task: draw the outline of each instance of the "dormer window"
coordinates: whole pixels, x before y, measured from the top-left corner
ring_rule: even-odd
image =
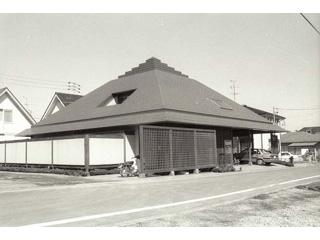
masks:
[[[136,90],[134,89],[132,90],[130,90],[122,92],[114,93],[101,104],[99,105],[102,106],[109,106],[121,104]]]
[[[136,90],[130,90],[128,91],[116,93],[113,93],[112,96],[114,99],[116,103],[117,104],[121,104]]]

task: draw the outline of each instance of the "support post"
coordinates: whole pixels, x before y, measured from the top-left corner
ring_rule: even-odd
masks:
[[[173,169],[174,168],[173,165],[173,157],[172,142],[172,129],[170,129],[169,132],[169,140],[170,154],[169,156],[170,160],[169,158],[170,164],[170,174],[168,175],[173,176],[175,175],[175,173]]]
[[[27,169],[28,165],[27,154],[27,140],[25,143],[25,166]]]
[[[144,127],[141,126],[137,127],[136,132],[136,139],[138,140],[138,144],[137,147],[139,150],[139,154],[140,158],[138,167],[139,173],[139,177],[146,177],[144,164],[143,145],[143,128]]]
[[[126,155],[126,136],[124,131],[122,135],[123,137],[123,146],[124,158],[124,162],[125,164],[127,160]]]
[[[252,158],[251,154],[252,148],[252,134],[250,130],[249,133],[249,147],[248,151],[249,159],[249,165],[252,165]]]
[[[279,152],[280,154],[282,150],[281,141],[281,133],[279,133],[278,146]]]
[[[6,143],[4,143],[4,166],[6,166]]]
[[[261,133],[260,137],[261,135],[261,149],[264,149],[263,144],[263,134]]]
[[[84,140],[84,153],[85,157],[84,155],[85,165],[85,172],[86,176],[90,176],[89,167],[90,162],[88,161],[90,160],[89,157],[90,156],[89,153],[89,136],[90,135],[86,134]]]
[[[54,144],[52,143],[54,143],[52,139],[51,142],[51,168],[54,169]]]
[[[199,172],[198,160],[197,145],[197,141],[196,132],[197,134],[196,130],[193,131],[194,135],[194,146],[195,162],[195,168],[193,172],[196,174],[200,173]]]

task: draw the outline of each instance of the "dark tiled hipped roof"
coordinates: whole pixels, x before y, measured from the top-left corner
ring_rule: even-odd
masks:
[[[283,129],[271,124],[268,120],[262,117],[195,80],[189,78],[185,75],[162,63],[157,59],[151,58],[144,63],[116,79],[109,82],[84,96],[72,104],[47,118],[39,122],[36,126],[21,133],[21,135],[31,136],[33,135],[98,128],[115,127],[145,124],[154,124],[162,122],[172,122],[180,124],[187,124],[213,126],[221,126],[237,128],[252,129],[262,131],[283,131]],[[132,92],[121,104],[105,105],[111,100],[115,93],[124,93],[127,92]]]

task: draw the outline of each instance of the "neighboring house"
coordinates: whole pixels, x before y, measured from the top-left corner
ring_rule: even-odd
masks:
[[[0,141],[11,140],[21,139],[22,138],[15,135],[21,131],[32,126],[36,123],[32,116],[18,100],[8,88],[2,88],[0,91]]]
[[[313,127],[305,127],[299,130],[301,132],[305,132],[309,133],[314,134],[320,133],[320,126],[315,126]]]
[[[291,152],[292,154],[301,155],[308,153],[312,154],[313,158],[315,159],[315,158],[319,159],[320,151],[320,134],[311,134],[306,132],[302,132],[298,131],[300,132],[290,132],[281,136],[281,142],[282,150]]]
[[[80,98],[82,97],[82,95],[72,94],[67,93],[55,92],[55,93],[45,111],[41,119],[42,120],[55,113],[59,111],[63,108],[74,102]]]
[[[275,122],[278,126],[285,127],[285,120],[286,118],[282,116],[275,114],[259,109],[247,106],[248,105],[242,105],[245,107],[259,115],[265,118],[272,123],[273,123],[275,119]]]
[[[273,153],[277,153],[280,151],[280,147],[279,143],[280,133],[274,134],[266,134],[262,133],[260,134],[254,134],[254,148],[260,148],[272,151]],[[259,109],[247,106],[248,105],[243,105],[243,106],[261,116],[268,120],[268,121],[272,123],[275,121],[275,124],[281,127],[285,127],[285,117],[275,114]]]
[[[155,58],[150,59],[115,79],[94,90],[68,106],[42,120],[34,126],[20,133],[21,136],[26,136],[39,140],[57,137],[86,136],[85,145],[90,146],[90,136],[102,139],[96,135],[122,134],[132,149],[126,148],[125,152],[129,151],[140,156],[139,172],[163,172],[207,168],[223,164],[233,164],[232,141],[234,137],[246,136],[251,140],[253,133],[268,133],[281,132],[285,130],[201,83],[176,70]],[[88,164],[90,158],[96,154],[95,145],[84,151]],[[101,155],[97,157],[105,157]]]

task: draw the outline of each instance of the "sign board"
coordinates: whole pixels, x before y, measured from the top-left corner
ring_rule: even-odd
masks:
[[[224,140],[224,144],[225,154],[232,154],[232,140]]]

